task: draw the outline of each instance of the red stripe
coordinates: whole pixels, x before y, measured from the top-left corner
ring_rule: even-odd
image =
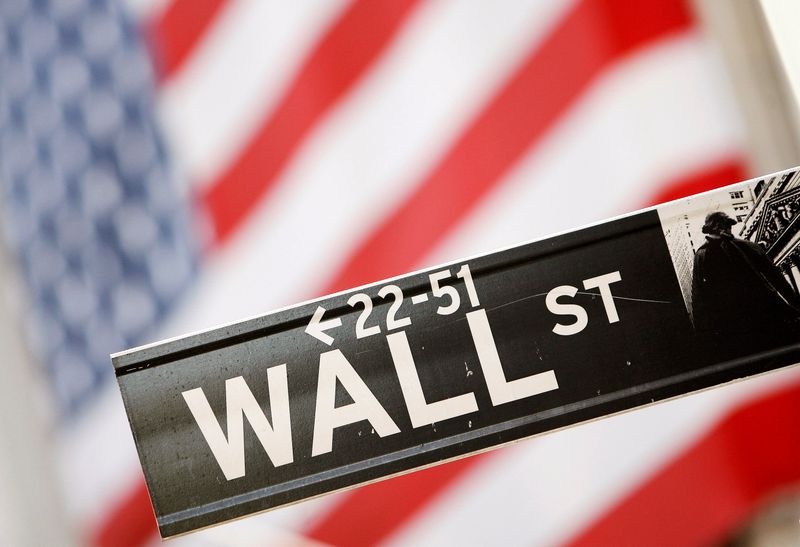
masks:
[[[157,18],[146,25],[146,31],[150,44],[154,51],[154,56],[161,79],[165,80],[174,75],[185,62],[227,2],[223,0],[172,0],[168,7],[159,14]]]
[[[327,288],[331,292],[399,274],[412,268],[493,186],[507,171],[554,123],[605,68],[644,44],[685,29],[691,24],[690,16],[682,1],[650,2],[631,2],[624,0],[588,0],[580,3],[565,17],[544,42],[528,55],[524,63],[471,123],[461,137],[409,197],[373,231],[344,265]]]
[[[469,470],[479,460],[480,456],[474,456],[416,472],[396,479],[361,488],[343,496],[340,502],[334,508],[332,513],[327,514],[310,530],[305,533],[306,537],[334,545],[346,545],[354,547],[373,545],[385,538],[388,532],[396,529],[439,492],[435,489],[431,489],[431,485],[448,484]],[[389,494],[392,498],[382,498],[381,494]]]
[[[272,115],[266,120],[239,156],[201,198],[210,216],[218,241],[222,241],[231,235],[272,187],[303,139],[336,102],[355,84],[388,45],[418,0],[356,0],[327,32],[311,53],[286,91]]]
[[[800,486],[800,384],[796,384],[737,409],[688,450],[628,496],[612,510],[570,543],[572,547],[600,545],[650,545],[683,546],[710,545],[723,541],[752,513],[759,502],[778,490],[792,485]]]
[[[621,0],[589,0],[581,3],[567,16],[542,45],[530,54],[523,65],[473,122],[467,131],[417,189],[359,248],[326,289],[331,292],[397,274],[412,268],[483,196],[569,106],[603,69],[638,47],[664,36],[687,28],[691,22],[683,2],[632,3]],[[342,496],[342,502],[306,532],[310,538],[333,544],[372,545],[386,538],[482,457],[473,457],[364,487]]]
[[[694,173],[684,178],[662,187],[648,203],[654,205],[700,193],[745,180],[748,176],[746,168],[740,158],[730,158],[721,162],[710,170]]]
[[[152,539],[157,533],[157,528],[147,489],[142,479],[125,497],[120,503],[104,516],[104,520],[91,539],[91,545],[99,547],[137,547]]]

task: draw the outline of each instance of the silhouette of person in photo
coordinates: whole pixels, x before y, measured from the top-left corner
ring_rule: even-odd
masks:
[[[733,236],[732,228],[737,222],[723,212],[715,212],[707,215],[702,231],[706,234],[706,241],[695,253],[692,289],[693,312],[696,330],[707,335],[717,357],[725,356],[732,357],[800,341],[800,297],[759,245]]]

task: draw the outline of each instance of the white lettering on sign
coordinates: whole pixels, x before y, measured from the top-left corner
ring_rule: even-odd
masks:
[[[293,463],[293,456],[286,363],[267,369],[272,424],[267,418],[242,376],[226,380],[227,438],[201,388],[186,390],[182,394],[210,449],[227,480],[245,476],[244,415],[274,466]],[[381,438],[401,432],[395,422],[339,348],[320,354],[311,455],[318,456],[332,451],[334,429],[366,420]],[[471,392],[432,402],[426,400],[413,354],[405,330],[386,335],[387,342],[412,427],[417,428],[479,411],[475,394]],[[558,389],[559,385],[553,369],[509,381],[506,377],[485,309],[476,309],[465,314],[492,405],[497,406]],[[564,284],[548,291],[545,300],[548,310],[555,315],[575,317],[574,321],[566,324],[556,323],[552,330],[559,335],[568,336],[584,331],[589,321],[586,309],[578,304],[560,302],[561,297],[575,298],[579,288]],[[599,289],[608,322],[613,323],[620,321],[610,286],[621,280],[620,272],[616,271],[584,280],[583,289]],[[455,287],[439,283],[451,276],[449,269],[429,275],[433,298],[447,300],[436,309],[436,314],[449,315],[458,310],[461,300]],[[386,285],[377,293],[380,298],[392,300],[386,315],[386,330],[411,326],[411,318],[397,316],[403,300],[402,290],[397,285]],[[304,332],[331,346],[335,340],[325,332],[342,326],[341,318],[323,319],[326,310],[319,305]],[[367,326],[366,321],[373,308],[371,299],[362,293],[351,296],[348,304],[364,306],[356,326],[356,339],[378,334],[382,331],[378,325]],[[470,305],[480,305],[468,267],[464,264],[455,276],[463,279]],[[354,402],[336,407],[337,384],[341,384]],[[412,304],[427,302],[427,297],[412,299]]]
[[[357,319],[355,331],[357,339],[359,339],[381,333],[380,328],[377,324],[366,328],[366,323],[373,309],[372,301],[368,295],[360,293],[358,293],[351,296],[348,300],[348,304],[353,307],[355,307],[359,304],[363,305],[363,310]]]
[[[462,415],[478,411],[478,405],[472,392],[430,403],[426,402],[416,367],[405,332],[399,332],[387,336],[387,340],[413,428],[431,424]]]
[[[329,346],[333,344],[334,338],[324,332],[341,326],[341,319],[337,318],[325,320],[322,319],[326,310],[322,307],[318,306],[305,330],[306,333],[316,338]]]
[[[496,406],[549,391],[557,389],[558,385],[554,371],[547,371],[508,382],[505,376],[485,310],[482,309],[467,313],[467,319],[493,406]]]
[[[390,296],[394,299],[387,313],[386,323],[388,331],[409,326],[411,325],[411,319],[408,317],[397,319],[396,314],[402,305],[403,299],[403,293],[401,289],[395,285],[386,285],[380,289],[378,295],[382,298],[386,298]]]
[[[320,360],[312,450],[312,457],[332,451],[333,432],[335,428],[365,420],[369,421],[376,432],[381,437],[399,433],[400,430],[377,399],[339,349],[322,353]],[[336,383],[337,379],[355,402],[335,408]]]
[[[432,298],[444,298],[447,304],[438,306],[436,313],[442,315],[449,315],[458,311],[461,305],[461,299],[458,289],[454,286],[440,284],[445,280],[453,276],[448,269],[429,274],[429,278]],[[381,302],[374,302],[372,297],[364,293],[356,293],[349,297],[347,304],[352,307],[362,309],[355,322],[355,334],[357,339],[378,335],[382,332],[379,324],[368,325],[375,306]],[[404,301],[403,289],[395,285],[385,285],[379,289],[377,297],[390,302],[386,315],[386,329],[390,331],[409,326],[413,323],[411,317],[397,317]],[[334,337],[325,332],[342,326],[341,318],[322,320],[326,310],[319,305],[305,329],[306,333],[329,346],[335,342]],[[463,264],[454,276],[462,280],[471,306],[477,308],[480,304],[469,265]],[[427,292],[411,296],[412,305],[423,304],[429,300]]]
[[[558,298],[563,296],[574,297],[579,290],[575,287],[566,285],[557,287],[548,292],[546,299],[546,306],[551,313],[558,315],[571,315],[575,317],[575,321],[570,324],[566,324],[556,323],[552,330],[558,335],[567,336],[579,333],[588,325],[588,317],[586,311],[582,306],[575,304],[563,304],[558,302]]]
[[[568,324],[556,323],[552,330],[556,334],[566,336],[577,334],[584,330],[588,324],[588,316],[585,309],[578,304],[557,302],[560,297],[574,297],[578,291],[576,287],[566,285],[555,288],[548,292],[545,299],[548,310],[555,315],[570,315],[575,317],[575,322]],[[609,323],[619,322],[619,317],[610,287],[611,284],[621,281],[621,275],[619,271],[610,273],[583,280],[584,289],[591,289],[598,287]]]
[[[227,439],[202,389],[197,388],[181,392],[218,464],[227,480],[235,479],[245,475],[244,433],[243,415],[247,418],[260,442],[275,467],[293,462],[293,457],[286,364],[268,368],[267,375],[272,421],[271,425],[242,376],[226,380]]]
[[[613,283],[621,281],[621,276],[619,271],[613,272],[588,279],[583,282],[585,289],[599,288],[602,300],[608,319],[609,323],[614,323],[619,321],[619,317],[615,305],[613,297],[609,285]]]
[[[439,282],[451,276],[449,269],[430,274],[429,278],[432,289],[432,293],[435,298],[447,297],[450,303],[438,307],[436,313],[442,315],[449,315],[456,312],[460,305],[460,297],[458,291],[455,287],[447,285],[441,285]]]

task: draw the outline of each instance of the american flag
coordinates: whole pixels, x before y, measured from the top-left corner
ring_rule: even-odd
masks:
[[[66,509],[82,543],[101,546],[146,545],[158,539],[135,451],[107,354],[130,346],[251,316],[318,295],[526,240],[747,178],[743,130],[720,59],[688,4],[679,0],[506,0],[495,2],[452,0],[229,0],[3,0],[0,4],[0,181],[3,192],[3,233],[29,290],[23,315],[34,355],[46,372],[60,417],[56,456]],[[594,423],[380,483],[311,501],[175,540],[176,545],[255,545],[317,542],[338,545],[703,545],[728,539],[767,497],[800,483],[800,377],[791,370]]]

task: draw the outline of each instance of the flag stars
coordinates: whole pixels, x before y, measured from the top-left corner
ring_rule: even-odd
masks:
[[[81,249],[79,260],[81,268],[85,276],[95,281],[99,287],[104,288],[112,287],[121,281],[123,274],[123,270],[118,256],[108,245],[101,243],[93,243]]]
[[[95,228],[91,220],[80,214],[80,211],[75,207],[67,205],[59,208],[54,218],[55,222],[54,224],[56,237],[59,247],[67,254],[77,253],[88,242],[93,241]]]
[[[45,213],[52,215],[62,205],[66,189],[59,179],[58,175],[50,165],[50,154],[39,151],[39,163],[33,167],[26,177],[27,205],[32,211],[39,213],[42,220],[53,220],[50,218],[42,218]],[[47,157],[47,161],[41,160]]]
[[[62,120],[62,116],[61,112],[50,100],[45,98],[39,93],[33,93],[26,99],[24,107],[25,115],[28,126],[33,133],[37,135],[45,135],[53,131]]]
[[[77,329],[82,329],[84,324],[89,318],[94,311],[97,305],[97,300],[94,292],[87,283],[76,276],[72,275],[66,275],[58,283],[56,289],[56,296],[61,316],[66,322],[70,326]]]
[[[155,290],[163,298],[169,298],[173,296],[182,288],[192,275],[191,263],[181,251],[163,242],[159,242],[147,255],[148,271]]]
[[[118,26],[114,24],[111,15],[98,10],[91,13],[82,23],[80,27],[80,33],[82,42],[86,52],[93,58],[101,58],[106,56],[108,52],[115,49],[120,46],[121,38],[121,32]]]
[[[87,0],[50,0],[50,6],[56,16],[66,20],[73,17],[77,17],[87,10],[89,8]]]
[[[4,167],[9,176],[14,177],[27,171],[32,165],[37,153],[36,149],[29,140],[16,133],[12,133],[1,136],[2,140],[0,146],[5,152],[3,158]]]
[[[86,335],[87,351],[91,358],[98,360],[106,360],[111,353],[125,349],[126,345],[126,341],[119,333],[108,316],[104,313],[93,316],[88,322],[86,326]]]
[[[86,62],[74,54],[59,54],[51,61],[49,74],[50,80],[51,92],[56,99],[62,102],[73,100],[89,86],[90,76],[89,69]]]
[[[51,157],[54,164],[59,166],[63,171],[65,175],[72,175],[84,171],[89,162],[90,158],[90,153],[88,144],[84,138],[74,130],[62,129],[54,132],[48,143]]]
[[[152,72],[149,64],[144,56],[126,49],[118,49],[112,58],[110,66],[113,80],[117,86],[117,90],[124,94],[130,95],[134,95],[143,91],[146,89],[145,84],[152,78]]]
[[[52,286],[60,276],[62,276],[66,270],[66,262],[63,256],[57,248],[50,242],[44,239],[37,239],[32,242],[27,256],[28,268],[31,273],[31,279],[35,286],[41,289]]]
[[[95,163],[86,172],[82,178],[80,193],[80,201],[83,214],[93,217],[109,216],[122,200],[122,190],[117,179],[109,166]]]
[[[5,19],[9,26],[13,24],[18,24],[19,20],[24,16],[28,8],[28,0],[5,0],[0,3],[0,20]]]
[[[31,340],[50,374],[66,413],[72,416],[111,375],[107,353],[145,341],[143,337],[155,327],[194,277],[196,256],[186,203],[176,189],[166,167],[153,115],[152,73],[147,56],[134,31],[113,6],[82,0],[37,1],[29,0],[1,0],[0,5],[0,168],[3,234],[18,257],[28,289]]]
[[[85,95],[80,107],[83,123],[90,138],[95,141],[102,141],[118,131],[123,123],[124,113],[119,99],[107,90],[95,90]]]
[[[125,204],[118,209],[114,217],[115,230],[120,244],[129,255],[142,255],[153,247],[158,237],[158,227],[152,216],[139,204]]]
[[[84,365],[84,359],[79,353],[69,348],[63,348],[54,355],[52,371],[55,377],[55,387],[61,398],[71,406],[75,405],[88,394],[97,380],[96,374]]]
[[[21,62],[16,59],[8,60],[2,64],[4,82],[3,83],[5,92],[8,94],[8,98],[13,100],[23,98],[34,84],[34,71],[31,66]]]
[[[22,25],[22,30],[20,34],[22,38],[22,42],[21,47],[27,54],[35,58],[42,58],[51,54],[56,48],[58,42],[59,36],[57,28],[53,22],[49,19],[40,15],[33,15],[26,18]]]
[[[130,177],[140,177],[146,174],[146,173],[156,158],[156,149],[151,136],[146,133],[142,128],[136,127],[127,127],[118,135],[114,143],[115,153],[119,162],[119,166],[123,176]]]
[[[111,296],[112,302],[114,324],[126,338],[133,338],[142,334],[154,321],[157,311],[156,305],[148,290],[141,285],[129,283],[119,285],[113,289]]]

